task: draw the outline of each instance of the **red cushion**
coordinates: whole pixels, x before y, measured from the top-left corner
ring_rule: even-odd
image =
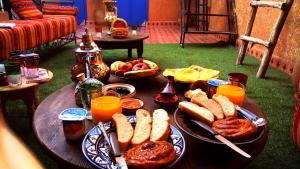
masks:
[[[43,14],[39,11],[35,5],[32,0],[10,0],[10,3],[13,10],[20,18],[25,19],[38,19],[43,18]]]
[[[45,4],[42,9],[44,14],[51,15],[71,15],[76,16],[78,12],[78,8],[74,6],[64,6],[52,4]]]

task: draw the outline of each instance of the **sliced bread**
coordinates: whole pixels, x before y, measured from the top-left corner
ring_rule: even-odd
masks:
[[[237,112],[234,104],[225,96],[219,94],[215,94],[212,99],[215,101],[221,106],[224,113],[226,117],[237,117]]]
[[[195,118],[209,125],[211,125],[214,121],[214,116],[210,111],[203,107],[198,106],[198,105],[191,102],[185,101],[181,101],[178,106],[182,111]]]
[[[223,119],[224,117],[224,113],[221,106],[212,99],[208,99],[207,97],[199,95],[196,95],[192,97],[191,102],[203,107],[209,110],[215,117],[215,119]]]
[[[143,143],[149,140],[150,139],[151,129],[151,121],[152,123],[151,117],[149,112],[143,109],[138,109],[136,112],[136,124],[133,137],[131,141],[132,145],[135,146]]]
[[[134,131],[132,126],[128,119],[125,115],[118,113],[117,113],[112,116],[113,122],[115,124],[117,132],[117,136],[121,152],[127,150],[130,144],[131,140],[133,136]]]
[[[162,141],[167,139],[170,133],[170,119],[167,112],[163,109],[158,109],[153,112],[152,130],[151,131],[150,141]]]

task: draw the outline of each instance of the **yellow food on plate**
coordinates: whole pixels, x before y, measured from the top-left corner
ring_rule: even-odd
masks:
[[[216,70],[204,68],[199,66],[193,65],[188,68],[169,69],[166,69],[163,73],[164,76],[174,76],[176,81],[191,83],[192,83],[198,80],[202,80],[207,81],[210,79],[219,77],[219,74],[220,72]]]

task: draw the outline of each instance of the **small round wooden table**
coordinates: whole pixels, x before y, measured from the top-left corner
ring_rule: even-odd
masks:
[[[127,38],[121,39],[112,38],[111,36],[106,34],[107,33],[102,33],[101,37],[93,37],[94,39],[94,41],[100,48],[105,49],[128,49],[128,57],[132,58],[132,49],[137,49],[137,55],[138,57],[142,57],[143,53],[143,43],[144,39],[146,39],[150,36],[147,34],[138,32],[136,35],[129,34]]]
[[[20,99],[24,101],[24,102],[27,107],[27,111],[29,114],[31,118],[32,116],[40,102],[39,97],[39,85],[45,83],[49,82],[53,77],[53,73],[47,69],[49,78],[46,80],[41,81],[43,82],[26,83],[26,78],[22,76],[22,84],[19,86],[13,86],[15,87],[9,86],[0,86],[0,102],[2,111],[5,115],[6,111],[6,101],[11,100],[16,100]]]
[[[77,107],[74,100],[74,84],[70,84],[60,89],[46,98],[38,107],[34,115],[33,122],[33,126],[35,134],[42,147],[65,168],[83,168],[85,169],[94,168],[85,158],[81,150],[81,140],[76,142],[66,141],[63,133],[62,122],[57,118],[60,112],[67,108]],[[197,140],[187,135],[183,132],[186,142],[186,151],[184,157],[173,168],[191,169],[198,168],[196,169],[203,168],[207,169],[214,168],[231,169],[238,168],[242,168],[246,166],[260,154],[264,147],[268,137],[268,125],[266,125],[263,135],[259,140],[243,146],[239,145],[240,147],[252,156],[250,160],[243,157],[224,145],[216,145]],[[143,82],[138,82],[132,83],[136,88],[136,97],[144,101],[144,108],[150,112],[154,112],[152,111],[160,107],[153,102],[153,97],[156,93],[160,92],[167,82],[165,78],[161,75],[157,77]],[[251,100],[247,98],[245,101],[244,107],[262,117],[266,118],[258,106]],[[111,76],[108,82],[113,83],[124,82],[123,80]],[[182,92],[177,91],[178,94],[181,100],[184,100]],[[172,118],[172,124],[177,128]]]

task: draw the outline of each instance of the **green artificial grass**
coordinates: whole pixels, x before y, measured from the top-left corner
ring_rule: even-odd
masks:
[[[247,92],[247,96],[253,99],[262,109],[268,118],[270,127],[269,138],[264,150],[255,161],[250,164],[247,168],[262,168],[266,169],[270,168],[284,168],[293,169],[300,168],[300,153],[295,148],[292,143],[291,136],[291,123],[294,110],[294,100],[293,96],[294,90],[291,83],[291,78],[287,75],[271,67],[269,68],[265,79],[256,79],[255,75],[260,62],[252,57],[246,56],[243,66],[238,66],[234,64],[238,53],[236,48],[222,44],[202,45],[191,44],[182,49],[176,44],[146,44],[144,50],[144,58],[158,63],[162,70],[166,68],[174,68],[187,67],[193,64],[202,66],[208,68],[216,69],[221,71],[221,78],[226,79],[229,72],[242,72],[248,74]],[[41,67],[49,69],[54,73],[54,79],[49,83],[40,86],[40,91],[41,99],[43,99],[53,92],[71,82],[70,77],[70,68],[75,61],[74,50],[74,45],[71,44],[59,49],[50,51],[48,50],[41,55]],[[10,126],[15,132],[29,147],[36,155],[46,168],[58,168],[57,164],[41,149],[34,137],[33,132],[29,124],[29,119],[24,105],[20,102],[14,102],[10,104],[7,114],[7,119]],[[122,60],[127,58],[127,50],[109,50],[104,52],[103,60],[108,63],[118,60]]]

